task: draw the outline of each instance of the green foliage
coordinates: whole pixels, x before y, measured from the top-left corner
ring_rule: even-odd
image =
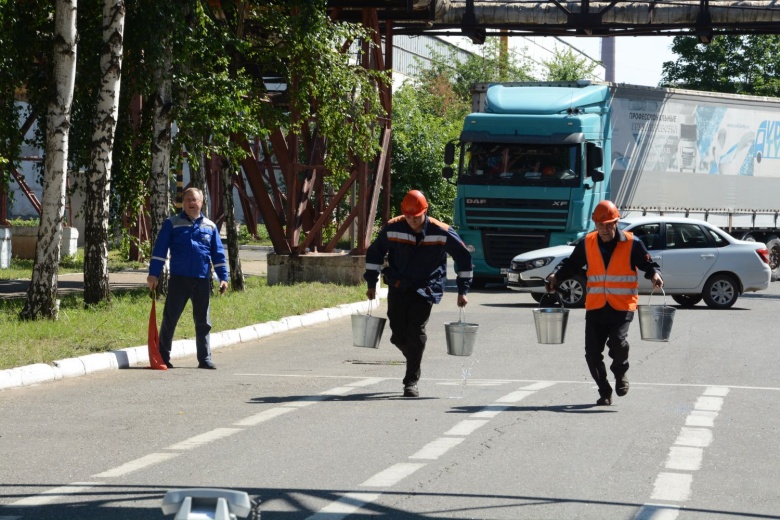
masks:
[[[748,36],[718,36],[708,45],[700,44],[697,38],[679,36],[674,38],[671,50],[679,56],[676,62],[665,62],[663,66],[662,86],[696,90],[779,97],[780,93],[780,35],[750,35]]]
[[[448,90],[448,83],[433,81],[416,88],[407,83],[394,94],[392,147],[393,153],[392,172],[393,178],[391,200],[392,207],[391,214],[397,213],[403,196],[411,189],[419,189],[425,194],[430,206],[429,215],[448,223],[452,222],[453,201],[455,194],[455,187],[444,180],[442,176],[444,144],[458,136],[467,109],[449,89],[449,93],[438,97],[434,93]],[[441,106],[441,100],[449,98],[453,105]]]
[[[62,295],[58,321],[45,320],[19,321],[17,315],[23,304],[23,300],[0,299],[0,336],[5,337],[0,354],[0,370],[37,363],[50,363],[56,360],[89,354],[145,345],[150,304],[147,288],[114,294],[110,302],[85,308],[80,294]],[[212,332],[231,330],[266,322],[365,299],[365,287],[317,283],[304,283],[291,286],[268,286],[264,277],[247,277],[245,292],[229,292],[222,296],[212,298],[211,308]],[[175,339],[193,338],[195,333],[192,320],[186,318],[191,311],[188,305],[177,327]],[[161,315],[162,302],[158,302],[158,320]]]
[[[574,81],[587,78],[592,77],[594,70],[598,67],[598,63],[589,60],[585,58],[578,59],[571,48],[567,48],[564,52],[556,48],[553,58],[549,61],[541,61],[547,68],[546,81]]]

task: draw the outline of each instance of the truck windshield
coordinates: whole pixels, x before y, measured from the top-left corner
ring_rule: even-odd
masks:
[[[465,143],[463,167],[458,183],[467,184],[496,184],[522,186],[561,186],[572,187],[580,185],[580,147],[576,145],[529,145],[513,143]]]

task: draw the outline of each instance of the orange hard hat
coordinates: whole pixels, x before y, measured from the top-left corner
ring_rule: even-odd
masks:
[[[620,215],[618,210],[614,203],[608,200],[605,200],[598,203],[592,215],[592,220],[597,223],[606,223],[613,222],[619,219]]]
[[[418,190],[411,190],[406,194],[401,203],[401,210],[404,215],[414,217],[422,215],[428,208],[428,204],[426,199],[422,192]]]

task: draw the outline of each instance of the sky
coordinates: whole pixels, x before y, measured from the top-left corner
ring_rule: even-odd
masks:
[[[620,36],[615,38],[616,52],[616,65],[615,80],[619,83],[650,86],[657,86],[661,78],[662,66],[665,61],[676,61],[676,55],[670,50],[673,40],[672,36],[646,36],[640,37]],[[594,59],[601,59],[601,38],[562,38],[585,52]]]

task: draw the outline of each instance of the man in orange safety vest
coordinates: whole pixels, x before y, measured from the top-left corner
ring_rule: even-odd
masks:
[[[592,216],[596,229],[578,243],[570,256],[562,261],[554,272],[546,278],[546,288],[551,293],[558,283],[580,272],[586,266],[587,289],[586,302],[585,356],[589,370],[598,387],[600,397],[595,404],[609,406],[612,402],[612,387],[609,382],[603,356],[605,345],[612,360],[610,368],[615,378],[615,391],[618,396],[626,395],[630,385],[625,373],[629,368],[629,344],[626,337],[638,303],[638,282],[637,269],[642,270],[656,288],[663,288],[663,280],[660,274],[660,266],[652,260],[644,244],[630,232],[618,228],[619,211],[612,201],[604,200],[597,205]]]

